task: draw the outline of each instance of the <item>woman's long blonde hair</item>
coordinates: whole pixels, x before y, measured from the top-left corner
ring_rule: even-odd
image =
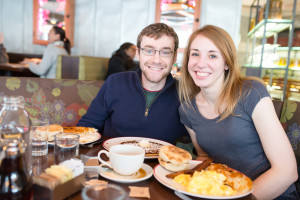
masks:
[[[242,88],[244,80],[258,80],[262,82],[260,79],[252,77],[243,77],[241,74],[237,59],[237,53],[235,45],[232,39],[228,33],[224,30],[218,27],[211,25],[207,25],[202,28],[192,33],[188,41],[188,45],[185,49],[183,59],[183,64],[180,70],[181,72],[181,77],[179,85],[179,96],[181,103],[186,102],[188,107],[192,107],[191,102],[200,91],[201,90],[194,82],[188,71],[188,67],[190,50],[191,44],[197,36],[201,35],[211,40],[214,44],[220,51],[225,60],[225,64],[228,66],[228,70],[225,71],[224,84],[217,103],[217,108],[221,116],[220,121],[224,119],[230,115],[234,113],[235,108],[240,98],[243,94]],[[226,101],[227,105],[223,113],[220,109],[221,103]]]

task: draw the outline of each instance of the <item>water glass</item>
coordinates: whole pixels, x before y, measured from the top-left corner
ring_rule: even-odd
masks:
[[[55,164],[58,164],[66,160],[68,160],[77,156],[78,156],[79,148],[79,137],[81,137],[77,134],[71,133],[59,133],[61,134],[56,134],[54,137],[54,143],[55,141],[54,147],[54,151],[55,161],[54,159]]]
[[[112,184],[96,184],[98,185],[88,186],[88,185],[83,188],[81,194],[83,200],[124,200],[126,196],[126,193],[124,189],[119,186]]]
[[[37,176],[41,174],[43,172],[44,172],[47,167],[48,160],[48,156],[46,155],[42,156],[33,156],[32,159],[32,174],[33,176]]]
[[[47,137],[49,130],[49,123],[47,122],[42,121],[38,120],[34,120],[36,121],[33,121],[31,126],[30,129],[30,133],[32,148],[32,156],[42,156],[47,154],[48,152],[48,146]]]

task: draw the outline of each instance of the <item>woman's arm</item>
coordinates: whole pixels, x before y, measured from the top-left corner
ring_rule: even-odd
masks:
[[[260,138],[263,147],[266,155],[272,167],[264,173],[255,180],[254,181],[254,189],[253,194],[256,198],[261,199],[273,199],[277,197],[287,190],[288,187],[297,180],[298,176],[297,171],[297,166],[294,153],[292,149],[291,145],[281,124],[276,114],[271,98],[265,97],[257,104],[253,112],[252,117],[255,126]]]
[[[45,75],[50,69],[52,67],[53,63],[56,58],[53,56],[57,56],[58,55],[54,54],[55,49],[48,47],[47,47],[43,55],[43,57],[40,63],[38,64],[34,62],[29,62],[29,69],[34,73],[41,76],[41,75]]]
[[[208,155],[199,145],[196,138],[196,134],[194,130],[191,129],[186,126],[185,127],[187,130],[189,134],[193,144],[197,152],[198,158],[197,156],[197,160],[203,161],[204,160],[209,157]]]

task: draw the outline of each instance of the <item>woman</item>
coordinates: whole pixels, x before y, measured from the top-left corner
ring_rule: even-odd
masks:
[[[55,26],[49,31],[48,36],[48,45],[43,55],[43,57],[41,61],[26,59],[22,62],[28,63],[30,71],[44,78],[55,78],[56,76],[57,57],[60,55],[66,55],[70,54],[70,50],[71,46],[70,41],[66,38],[65,33],[65,32],[62,28]]]
[[[136,51],[136,46],[131,43],[127,42],[123,44],[122,44],[119,49],[115,51],[109,61],[109,65],[108,70],[106,77],[106,78],[112,74],[125,71],[134,70],[137,68],[137,64],[135,63],[133,59],[134,59]]]
[[[260,199],[298,199],[293,183],[298,179],[297,168],[294,154],[288,139],[278,119],[270,96],[262,82],[257,78],[242,77],[238,65],[235,44],[227,32],[215,26],[207,25],[193,33],[190,37],[184,56],[183,66],[181,68],[181,79],[179,87],[179,96],[182,104],[179,110],[182,123],[186,126],[199,157],[212,157],[216,163],[223,163],[249,176],[254,182],[254,188],[253,195]]]

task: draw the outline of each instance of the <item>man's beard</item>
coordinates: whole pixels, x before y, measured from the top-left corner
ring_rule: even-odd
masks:
[[[154,78],[150,76],[152,75],[149,75],[149,72],[144,70],[142,70],[142,72],[144,76],[147,80],[148,81],[154,83],[158,83],[160,82],[169,75],[170,71],[169,73],[167,72],[166,72],[162,74],[161,75],[161,76],[157,78],[157,76]]]

